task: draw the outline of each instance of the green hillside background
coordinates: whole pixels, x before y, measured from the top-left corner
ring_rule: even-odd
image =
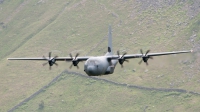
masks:
[[[91,112],[95,111],[100,112],[104,111],[113,112],[119,112],[123,111],[132,112],[156,112],[174,111],[177,112],[183,111],[190,112],[196,112],[200,110],[200,51],[200,0],[165,0],[161,1],[155,0],[56,0],[0,0],[0,100],[0,111],[14,111],[19,112],[26,111],[60,111]],[[109,24],[112,26],[113,40],[113,47],[114,51],[120,50],[121,53],[126,52],[130,54],[139,53],[140,49],[144,51],[149,49],[153,52],[162,52],[194,49],[194,53],[156,57],[152,60],[149,60],[149,67],[144,64],[138,65],[138,62],[142,59],[133,59],[128,63],[124,62],[124,69],[117,65],[114,74],[97,77],[90,77],[85,74],[83,70],[84,63],[79,63],[79,69],[73,68],[69,71],[70,62],[58,62],[59,66],[53,66],[51,71],[48,66],[41,66],[46,62],[36,61],[8,61],[7,58],[14,57],[38,57],[47,56],[51,50],[53,56],[69,56],[69,53],[92,56],[104,55],[107,51],[107,37]],[[25,102],[22,102],[41,89],[45,88],[33,97]],[[23,105],[18,105],[21,101]]]

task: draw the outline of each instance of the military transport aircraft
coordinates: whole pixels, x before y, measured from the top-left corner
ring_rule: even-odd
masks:
[[[69,56],[71,57],[62,57],[54,56],[56,57],[51,57],[51,52],[49,52],[49,56],[47,59],[45,56],[41,57],[31,58],[8,58],[8,60],[40,60],[47,61],[47,63],[44,63],[43,66],[47,64],[49,64],[49,65],[50,70],[52,65],[53,67],[54,63],[57,67],[59,65],[55,62],[58,61],[71,61],[72,63],[73,64],[69,67],[71,68],[73,65],[77,67],[78,69],[78,63],[81,61],[86,61],[84,65],[84,71],[90,76],[97,76],[111,74],[114,72],[115,67],[117,64],[119,62],[123,68],[123,65],[124,61],[128,62],[127,58],[128,59],[135,58],[142,58],[142,59],[139,63],[140,65],[142,61],[146,63],[147,66],[148,64],[148,58],[153,59],[153,56],[169,55],[172,54],[188,53],[192,52],[192,50],[186,51],[180,51],[168,52],[154,53],[150,53],[149,54],[150,50],[147,50],[145,54],[144,54],[142,50],[140,50],[141,54],[131,54],[127,55],[127,53],[125,53],[122,55],[120,55],[119,51],[117,51],[117,55],[113,55],[112,42],[112,35],[111,26],[109,26],[108,41],[108,52],[103,56],[99,56],[95,57],[91,56],[78,57],[79,55],[79,53],[76,54],[74,58],[70,52]]]

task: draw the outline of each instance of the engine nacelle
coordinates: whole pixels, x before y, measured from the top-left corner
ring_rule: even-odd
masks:
[[[125,59],[119,58],[118,61],[121,65],[123,64],[124,60]]]
[[[54,59],[50,59],[52,60],[48,60],[49,65],[52,66],[53,66],[54,63],[55,65],[56,60]]]
[[[79,61],[77,60],[72,60],[73,65],[76,66],[78,65]]]
[[[146,62],[148,61],[149,57],[142,57],[143,61]]]
[[[106,71],[105,74],[112,74],[114,71],[114,66],[109,66]]]

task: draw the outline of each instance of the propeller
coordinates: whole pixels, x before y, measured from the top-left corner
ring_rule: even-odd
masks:
[[[142,55],[142,60],[137,64],[141,64],[142,62],[142,61],[146,63],[147,67],[148,66],[148,62],[147,62],[149,58],[152,59],[154,58],[152,57],[147,55],[150,51],[151,50],[147,50],[145,54],[143,54],[143,50],[141,48],[140,51]]]
[[[43,63],[43,67],[44,66],[48,64],[49,64],[49,70],[51,70],[51,66],[53,66],[55,64],[57,67],[58,65],[56,62],[55,58],[59,57],[57,56],[53,56],[55,57],[51,58],[51,52],[49,52],[49,55],[47,59],[45,56],[42,57],[48,61],[45,63]]]
[[[79,68],[78,64],[79,62],[77,59],[77,58],[79,55],[79,53],[76,54],[74,58],[73,57],[71,53],[68,55],[71,57],[72,63],[69,68],[71,69],[73,65],[77,67],[78,70]]]
[[[128,60],[124,59],[124,56],[128,53],[125,52],[120,58],[120,53],[118,49],[117,54],[119,58],[118,59],[118,60],[122,68],[123,68],[123,65],[124,61],[129,62]]]

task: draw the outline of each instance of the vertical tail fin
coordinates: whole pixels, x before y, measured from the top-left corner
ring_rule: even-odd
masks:
[[[108,40],[108,53],[105,55],[113,55],[112,42],[112,29],[110,25],[109,26]]]

